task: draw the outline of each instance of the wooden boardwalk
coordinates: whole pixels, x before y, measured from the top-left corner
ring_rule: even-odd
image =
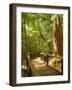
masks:
[[[40,59],[40,57],[38,57],[36,58],[31,61],[29,61],[29,63],[31,70],[32,76],[42,76],[55,75],[60,75],[60,72],[48,65],[48,67],[46,63],[46,62]]]

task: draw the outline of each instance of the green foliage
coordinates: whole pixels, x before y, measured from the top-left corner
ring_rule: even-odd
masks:
[[[22,30],[22,55],[25,56],[23,55],[28,54],[39,55],[40,53],[41,52],[48,53],[52,52],[53,48],[53,27],[54,21],[57,16],[57,14],[47,14],[33,13],[22,13],[21,16],[21,24],[22,28],[21,26]],[[63,15],[58,15],[60,16],[62,20],[61,21],[63,24]]]
[[[54,60],[52,64],[53,67],[56,67],[62,64],[62,62],[63,62],[61,57],[59,56],[53,58]]]

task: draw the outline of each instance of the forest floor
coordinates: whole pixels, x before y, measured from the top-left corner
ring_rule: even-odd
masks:
[[[33,76],[42,76],[55,75],[60,75],[60,72],[54,68],[49,65],[47,65],[47,63],[43,60],[40,59],[42,58],[38,57],[29,62],[32,73]]]

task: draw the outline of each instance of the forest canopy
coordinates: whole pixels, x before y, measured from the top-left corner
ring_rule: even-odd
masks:
[[[22,58],[26,58],[24,57],[28,54],[30,55],[31,53],[32,57],[36,57],[40,55],[41,52],[46,53],[52,53],[52,52],[54,48],[53,39],[54,41],[54,30],[53,32],[54,22],[55,20],[58,15],[59,14],[50,14],[36,13],[21,13],[21,22],[22,34],[21,32],[22,36]],[[61,29],[63,32],[63,16],[61,13],[59,16],[61,19]]]

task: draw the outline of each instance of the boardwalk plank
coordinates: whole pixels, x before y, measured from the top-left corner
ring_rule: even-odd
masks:
[[[42,61],[38,56],[37,58],[31,61],[30,59],[29,62],[29,63],[32,73],[33,76],[42,76],[55,75],[60,75],[60,72],[48,65],[48,67],[46,63],[47,62]]]

